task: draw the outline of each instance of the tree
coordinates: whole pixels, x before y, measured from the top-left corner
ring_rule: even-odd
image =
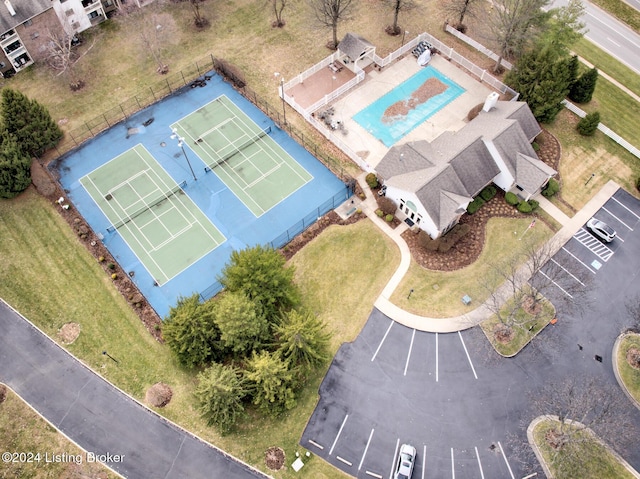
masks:
[[[579,133],[584,136],[593,136],[597,130],[600,122],[600,115],[598,111],[594,111],[596,112],[589,113],[583,118],[577,124],[576,128]]]
[[[169,316],[165,320],[163,326],[163,336],[171,350],[175,353],[179,362],[188,367],[199,366],[220,357],[223,351],[220,341],[220,333],[214,319],[214,305],[212,301],[201,304],[198,293],[186,298],[179,298],[176,306],[170,308]]]
[[[95,37],[90,46],[83,48],[82,53],[79,53],[79,38],[74,34],[69,34],[62,27],[55,30],[48,29],[47,62],[50,68],[57,72],[58,76],[65,75],[68,79],[70,87],[74,92],[80,89],[84,86],[84,81],[78,76],[76,65],[95,45]]]
[[[264,413],[275,416],[294,407],[296,402],[294,391],[294,372],[288,368],[287,364],[276,355],[265,351],[258,353],[254,351],[246,366],[245,377],[249,385],[253,403]]]
[[[598,70],[594,67],[581,75],[571,86],[568,97],[573,101],[580,103],[586,103],[590,102],[596,87],[598,76]]]
[[[321,25],[332,29],[333,39],[327,46],[333,50],[337,49],[338,44],[337,33],[337,28],[340,21],[347,18],[352,10],[352,4],[353,0],[308,0],[310,6],[316,19]]]
[[[298,367],[308,371],[323,364],[329,358],[328,349],[330,336],[325,330],[325,324],[311,312],[300,312],[293,310],[285,314],[280,324],[275,327],[275,332],[280,353],[283,359],[289,364],[290,368]]]
[[[557,52],[550,48],[544,48],[540,50],[533,50],[521,56],[516,65],[505,77],[505,83],[520,93],[520,99],[528,104],[533,114],[538,121],[545,123],[553,121],[558,113],[563,108],[562,103],[569,91],[570,84],[572,80],[571,59],[566,57],[558,56]]]
[[[22,151],[15,138],[5,130],[0,137],[0,198],[13,198],[27,188],[31,183],[30,170],[31,158]]]
[[[580,0],[569,0],[568,4],[563,7],[551,9],[544,28],[541,32],[538,48],[551,48],[557,51],[561,55],[568,55],[572,45],[584,35],[585,24],[580,20],[585,13],[584,6]]]
[[[209,20],[202,15],[200,9],[200,5],[206,0],[188,0],[193,12],[194,18],[194,25],[198,28],[203,28],[209,25]]]
[[[473,17],[475,14],[476,5],[479,0],[443,0],[440,4],[443,11],[448,15],[450,15],[456,18],[455,28],[464,33],[467,30],[463,23],[465,16],[469,16]]]
[[[198,374],[198,384],[195,391],[195,395],[199,403],[199,410],[209,426],[216,426],[223,433],[227,433],[232,429],[236,422],[244,413],[243,399],[247,393],[244,381],[236,368],[215,363],[204,371]]]
[[[386,32],[391,35],[399,35],[403,29],[398,26],[398,17],[401,12],[407,12],[416,8],[417,4],[412,0],[384,0],[386,5],[390,7],[393,11],[393,23],[386,28]]]
[[[227,348],[237,354],[242,353],[248,355],[251,351],[259,349],[269,338],[269,326],[264,316],[256,314],[256,305],[242,292],[233,292],[229,291],[222,294],[215,304],[214,310],[215,322],[220,331],[222,341]]]
[[[492,14],[489,20],[489,25],[493,41],[498,45],[499,57],[494,67],[494,72],[499,72],[501,68],[501,63],[504,58],[518,57],[525,49],[526,44],[534,41],[538,33],[537,29],[545,23],[550,15],[541,9],[547,6],[550,0],[494,0]]]
[[[287,0],[269,0],[272,6],[274,15],[275,15],[275,21],[271,23],[273,27],[281,28],[285,26],[285,22],[283,19],[283,12],[287,4]]]
[[[56,145],[63,135],[62,131],[52,119],[47,109],[35,100],[29,100],[24,94],[9,88],[2,88],[1,110],[4,129],[14,137],[23,152],[28,155],[40,155],[47,149]]]
[[[264,317],[270,323],[275,322],[280,310],[286,310],[295,306],[299,300],[299,293],[293,281],[294,271],[292,266],[286,267],[284,257],[271,247],[257,246],[239,251],[233,251],[228,264],[223,269],[219,280],[226,289],[232,292],[242,292],[257,305],[256,313]]]

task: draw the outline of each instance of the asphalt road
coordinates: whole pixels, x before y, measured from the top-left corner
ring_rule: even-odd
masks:
[[[586,25],[587,31],[585,37],[602,49],[639,74],[640,74],[640,36],[631,29],[601,9],[593,5],[587,1],[583,1],[585,8],[585,14],[581,19]],[[566,6],[567,0],[553,0],[551,7],[557,7]],[[635,6],[640,3],[638,0],[630,0],[629,3]]]
[[[620,189],[595,216],[618,230],[619,238],[611,244],[608,252],[575,237],[553,258],[578,278],[586,274],[594,278],[587,292],[593,301],[583,314],[567,307],[558,309],[558,323],[549,326],[514,359],[501,359],[488,348],[486,340],[477,328],[460,333],[436,334],[415,331],[395,323],[375,309],[358,338],[340,348],[320,388],[320,399],[299,443],[354,477],[391,477],[399,444],[409,442],[417,448],[418,458],[414,478],[521,478],[532,471],[520,463],[515,453],[515,443],[525,440],[525,428],[536,415],[530,402],[549,383],[563,382],[570,378],[595,379],[611,394],[623,395],[613,373],[611,358],[613,343],[627,322],[626,303],[640,294],[640,256],[640,201]],[[640,449],[620,451],[629,463],[640,471]],[[640,429],[640,411],[623,397],[624,408]],[[564,295],[562,285],[558,284],[551,297]],[[602,362],[594,360],[596,355],[602,357]]]
[[[5,383],[57,428],[86,451],[105,456],[107,465],[123,476],[130,479],[169,478],[225,478],[242,479],[267,477],[234,458],[191,435],[147,409],[115,388],[79,362],[5,304],[0,302],[0,381]]]

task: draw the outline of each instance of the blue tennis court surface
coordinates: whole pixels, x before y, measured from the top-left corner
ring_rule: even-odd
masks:
[[[354,120],[389,148],[415,128],[465,92],[463,88],[433,67],[429,65],[353,116]],[[412,105],[412,95],[430,79],[435,79],[441,82],[444,91],[430,98],[426,101]],[[408,111],[404,114],[393,117],[385,116],[385,112],[392,106],[404,102]]]
[[[313,218],[346,200],[350,194],[346,185],[287,134],[276,126],[272,120],[214,73],[209,73],[211,80],[202,88],[186,87],[167,98],[149,107],[99,135],[61,158],[53,165],[68,196],[117,261],[129,275],[159,315],[164,318],[180,297],[200,293],[206,297],[214,293],[218,277],[233,251],[260,244],[268,244],[290,234],[302,220],[308,226],[309,218]],[[211,250],[202,256],[201,238],[196,239],[199,249],[193,252],[193,263],[165,281],[158,281],[128,244],[123,235],[124,228],[113,227],[114,219],[107,217],[81,180],[89,174],[99,172],[106,184],[110,183],[110,172],[98,169],[136,146],[141,145],[188,197],[219,233],[217,241],[211,241]],[[171,125],[223,95],[234,103],[256,124],[255,128],[269,132],[266,140],[276,142],[299,166],[300,170],[308,172],[308,180],[274,204],[269,203],[263,214],[257,216],[228,184],[228,179],[216,173],[219,168],[210,168],[206,159],[198,156],[198,146],[188,139],[182,143],[172,134]],[[252,150],[248,149],[241,158],[245,162]],[[139,182],[133,178],[130,183],[136,186]],[[241,174],[240,167],[230,164]],[[267,183],[271,176],[263,175]]]

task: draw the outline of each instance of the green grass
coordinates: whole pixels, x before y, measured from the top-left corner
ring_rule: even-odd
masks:
[[[491,264],[499,264],[519,254],[527,241],[531,241],[538,246],[552,236],[552,231],[539,220],[535,227],[526,232],[523,240],[519,240],[531,222],[530,218],[515,219],[499,218],[491,218],[487,224],[485,245],[479,259],[471,265],[457,271],[445,272],[427,270],[412,261],[409,270],[392,296],[391,301],[401,308],[416,314],[431,317],[449,317],[463,314],[483,303],[488,297],[487,287],[496,287],[499,283],[491,271]],[[469,295],[472,299],[471,305],[465,306],[460,299],[465,295]],[[410,289],[414,289],[409,300],[407,299]]]
[[[17,198],[0,202],[0,290],[0,296],[56,340],[58,328],[69,321],[81,324],[80,337],[66,348],[91,368],[142,402],[146,389],[158,381],[169,384],[174,393],[170,404],[158,412],[181,426],[264,471],[264,451],[273,444],[285,448],[288,466],[299,447],[297,443],[317,401],[317,389],[326,370],[318,371],[309,377],[296,408],[278,419],[267,419],[250,414],[235,433],[222,437],[212,428],[206,426],[199,416],[193,396],[196,372],[186,370],[179,366],[168,348],[153,340],[97,262],[77,239],[52,205],[30,189]],[[371,222],[364,220],[352,226],[330,228],[299,252],[292,261],[298,270],[296,276],[304,294],[305,305],[318,313],[333,334],[332,354],[343,341],[353,340],[368,317],[372,304],[399,263],[399,252],[391,240],[382,236]],[[326,478],[346,477],[326,462],[312,458],[305,468],[309,477]],[[291,478],[296,474],[289,468],[273,475],[278,478]],[[117,365],[101,354],[104,349],[119,360]],[[342,248],[349,254],[335,255],[336,248]],[[0,418],[0,428],[8,419],[3,414]],[[331,255],[340,261],[326,261]]]
[[[550,469],[552,474],[555,479],[574,479],[578,477],[581,479],[632,479],[636,477],[627,470],[606,447],[605,447],[591,435],[585,431],[581,433],[585,436],[584,440],[579,447],[584,451],[580,456],[584,459],[580,463],[580,467],[574,469],[568,474],[560,474],[551,462],[552,452],[545,439],[545,433],[553,427],[556,422],[552,420],[546,420],[537,424],[534,430],[534,442],[540,450],[545,462]],[[562,462],[562,454],[560,451],[559,456],[555,461]]]
[[[632,347],[640,348],[640,335],[636,334],[628,334],[621,342],[618,350],[617,359],[617,365],[620,377],[626,389],[635,399],[640,404],[640,370],[635,369],[630,366],[626,359],[626,354],[629,348]]]
[[[3,462],[1,468],[0,477],[25,478],[58,478],[85,477],[116,478],[117,476],[99,463],[87,463],[84,452],[72,443],[44,420],[16,395],[11,390],[7,390],[6,400],[0,404],[0,436],[2,440],[1,452],[22,453],[30,453],[29,459],[33,462],[24,461],[7,463]],[[53,456],[63,454],[80,458],[77,464],[72,462],[53,462]],[[35,455],[40,452],[40,456]]]
[[[591,0],[591,2],[608,12],[619,20],[624,23],[637,32],[640,32],[640,12],[622,0]]]

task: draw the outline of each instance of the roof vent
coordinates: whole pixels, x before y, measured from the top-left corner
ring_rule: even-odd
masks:
[[[493,92],[488,95],[486,100],[485,101],[482,111],[488,112],[493,108],[495,107],[499,98],[499,94],[497,92]]]
[[[15,16],[16,14],[16,12],[13,6],[10,1],[11,0],[4,0],[5,5],[7,8],[11,16]]]

